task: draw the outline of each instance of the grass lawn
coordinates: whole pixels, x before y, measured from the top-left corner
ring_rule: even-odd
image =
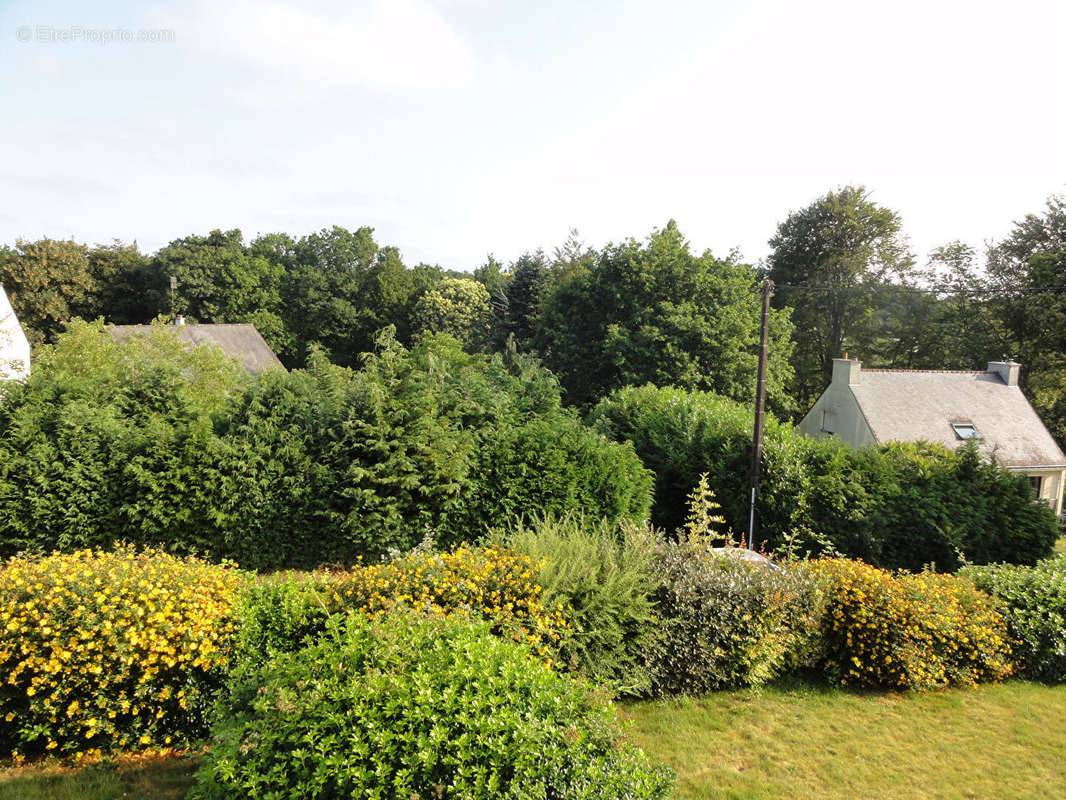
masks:
[[[198,759],[190,757],[120,759],[76,770],[53,766],[34,766],[18,768],[0,768],[0,800],[115,800],[119,798],[136,798],[140,800],[181,800],[193,785]]]
[[[625,704],[622,714],[633,721],[632,736],[651,756],[668,762],[679,774],[676,798],[990,798],[1066,798],[1066,686],[1052,687],[1017,681],[970,690],[949,690],[919,694],[852,693],[794,682],[756,690],[716,693],[703,698]]]
[[[632,721],[632,737],[654,757],[670,763],[680,774],[676,798],[844,798],[851,800],[906,798],[1066,798],[1066,686],[1051,687],[1017,681],[977,689],[908,694],[853,693],[791,681],[763,689],[715,693],[704,698],[623,704],[622,715]],[[77,771],[53,767],[0,768],[0,800],[112,800],[116,798],[179,800],[193,784],[196,758],[122,760]]]

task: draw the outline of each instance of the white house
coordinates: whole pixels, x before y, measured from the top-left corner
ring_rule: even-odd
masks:
[[[929,441],[954,449],[969,439],[977,440],[982,451],[993,452],[1000,465],[1026,474],[1038,495],[1049,503],[1059,516],[1063,511],[1063,489],[1066,482],[1066,457],[1018,386],[1020,365],[1012,362],[990,362],[984,371],[952,371],[863,369],[859,360],[843,358],[834,360],[832,381],[799,425],[800,432],[817,439],[833,435],[856,446],[893,441]]]
[[[30,373],[30,346],[5,292],[0,285],[0,379],[25,379]]]

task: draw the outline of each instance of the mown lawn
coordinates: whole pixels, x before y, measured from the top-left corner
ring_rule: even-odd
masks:
[[[1066,798],[1066,686],[1053,687],[1014,681],[998,685],[915,694],[851,693],[792,681],[760,690],[715,693],[704,698],[626,704],[622,713],[633,722],[632,735],[652,756],[668,762],[679,774],[676,798],[933,798]]]
[[[632,721],[631,736],[655,758],[669,762],[680,775],[676,798],[846,798],[850,800],[932,798],[1066,798],[1066,686],[1051,687],[1018,681],[970,690],[952,690],[920,694],[854,693],[791,681],[763,689],[715,693],[704,698],[623,704],[621,714]],[[122,760],[77,771],[51,767],[0,768],[0,800],[112,800],[119,798],[179,800],[193,784],[197,758]]]
[[[198,761],[196,757],[169,757],[120,759],[91,766],[78,770],[54,766],[33,766],[18,768],[0,768],[0,800],[115,800],[119,798],[136,798],[140,800],[181,800],[195,783],[194,776]]]

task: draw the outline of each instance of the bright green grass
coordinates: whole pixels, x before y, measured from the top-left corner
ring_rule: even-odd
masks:
[[[31,767],[0,769],[0,800],[116,800],[120,798],[136,798],[140,800],[181,800],[193,785],[197,759],[172,757],[118,765],[111,763],[102,763],[74,771],[50,767]]]
[[[654,758],[668,762],[680,775],[675,798],[839,798],[847,800],[933,798],[1058,800],[1066,797],[1066,686],[1051,687],[1016,681],[972,690],[950,690],[917,694],[853,693],[790,681],[764,689],[714,693],[703,698],[624,704],[622,714],[633,721],[632,736]],[[0,800],[114,800],[118,798],[180,800],[193,784],[196,759],[182,758],[121,765],[101,765],[70,773],[44,768],[0,769]]]
[[[914,694],[853,693],[792,682],[758,690],[715,693],[704,698],[625,704],[622,714],[633,721],[632,736],[652,757],[665,761],[679,773],[676,798],[879,798],[988,798],[996,800],[1013,798],[1066,798],[1066,686],[1053,687],[1016,681],[997,685]]]

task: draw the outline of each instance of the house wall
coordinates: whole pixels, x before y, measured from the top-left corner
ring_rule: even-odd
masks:
[[[812,438],[820,439],[835,436],[856,447],[876,443],[876,439],[862,414],[854,395],[849,388],[852,381],[858,376],[861,366],[859,362],[837,359],[834,363],[833,380],[798,426],[801,433]],[[829,430],[823,429],[824,424]]]
[[[0,379],[23,379],[29,375],[30,367],[30,346],[9,302],[5,291],[0,285]]]
[[[1061,516],[1063,512],[1063,491],[1066,484],[1066,470],[1024,470],[1027,476],[1038,476],[1042,478],[1040,497],[1046,501],[1053,508],[1057,514]]]

